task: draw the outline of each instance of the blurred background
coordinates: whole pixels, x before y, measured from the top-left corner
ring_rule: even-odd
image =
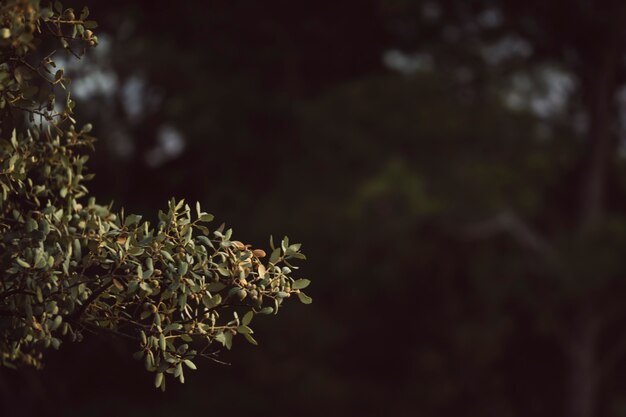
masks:
[[[25,370],[0,380],[0,409],[5,415],[122,416],[222,415],[237,416],[564,416],[571,417],[626,416],[626,55],[626,1],[528,0],[166,1],[65,1],[79,10],[87,3],[98,23],[99,46],[80,62],[65,59],[81,122],[92,122],[99,141],[90,166],[96,177],[89,188],[101,200],[153,218],[171,196],[195,201],[233,228],[238,239],[265,248],[270,234],[302,243],[308,258],[299,274],[311,280],[312,306],[291,303],[276,317],[255,319],[258,348],[241,340],[221,357],[232,365],[205,363],[182,384],[170,383],[165,394],[153,389],[152,376],[130,357],[134,349],[121,341],[91,337],[80,344],[68,344],[49,356],[44,372]]]

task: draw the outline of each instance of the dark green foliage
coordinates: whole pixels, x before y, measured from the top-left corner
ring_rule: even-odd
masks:
[[[83,152],[93,148],[94,138],[90,136],[91,124],[78,127],[73,115],[74,102],[64,90],[70,81],[54,63],[55,50],[42,50],[52,41],[77,58],[97,43],[88,9],[76,13],[57,2],[50,8],[40,8],[38,1],[17,0],[2,3],[0,10],[0,115],[1,125],[0,154],[0,364],[11,367],[23,365],[41,366],[45,350],[50,347],[57,349],[64,340],[79,341],[85,331],[109,333],[136,341],[138,348],[135,357],[144,361],[147,370],[155,373],[155,386],[165,389],[165,373],[184,381],[184,368],[196,369],[196,357],[214,357],[214,341],[230,349],[234,335],[241,334],[249,343],[256,344],[250,324],[255,314],[275,314],[285,298],[295,295],[306,305],[312,300],[301,291],[308,286],[309,280],[292,278],[293,260],[305,259],[298,244],[291,244],[286,237],[276,246],[271,242],[272,255],[233,239],[231,230],[222,226],[211,232],[208,227],[214,216],[202,211],[199,203],[192,208],[182,200],[168,202],[167,210],[159,212],[156,226],[142,220],[142,216],[115,212],[110,205],[98,205],[83,183],[91,177],[84,168],[89,157]]]

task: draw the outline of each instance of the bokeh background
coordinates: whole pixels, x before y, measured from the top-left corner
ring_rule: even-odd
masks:
[[[49,355],[45,371],[0,371],[0,414],[8,416],[176,416],[180,415],[261,416],[564,416],[571,417],[626,416],[626,52],[626,1],[518,0],[170,1],[64,1],[79,10],[87,3],[99,24],[100,46],[79,62],[58,56],[72,75],[79,121],[92,121],[99,141],[90,166],[96,177],[90,188],[100,199],[153,218],[171,196],[199,202],[221,222],[233,227],[238,239],[266,248],[269,234],[301,242],[308,257],[299,274],[311,280],[312,306],[291,303],[276,317],[255,319],[258,348],[241,341],[221,357],[232,365],[205,363],[181,385],[172,382],[165,393],[153,389],[152,376],[130,357],[134,348],[122,341],[93,337]]]

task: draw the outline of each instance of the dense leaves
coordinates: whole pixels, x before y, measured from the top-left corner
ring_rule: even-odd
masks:
[[[292,278],[294,260],[305,259],[298,244],[292,244],[286,237],[276,246],[271,242],[271,254],[233,239],[231,230],[221,226],[213,231],[207,227],[214,217],[203,211],[198,203],[192,208],[182,200],[171,200],[154,225],[142,220],[142,216],[113,211],[112,205],[98,205],[83,183],[91,178],[85,168],[88,157],[84,152],[94,147],[90,124],[79,127],[73,116],[74,101],[63,91],[70,81],[54,62],[54,50],[43,52],[52,40],[69,54],[80,57],[88,47],[96,45],[95,22],[88,20],[89,9],[76,13],[57,2],[50,8],[40,8],[38,1],[16,0],[3,3],[0,9],[0,116],[2,120],[0,146],[0,360],[2,365],[12,367],[23,365],[41,366],[46,348],[59,348],[62,342],[81,340],[85,332],[105,332],[137,342],[136,358],[143,360],[147,370],[155,373],[155,386],[165,389],[164,374],[171,374],[184,383],[184,368],[196,369],[196,357],[213,358],[219,345],[230,349],[235,335],[242,335],[249,343],[256,344],[250,324],[256,314],[275,314],[285,299],[295,295],[306,305],[312,300],[301,291],[309,285],[309,280]]]

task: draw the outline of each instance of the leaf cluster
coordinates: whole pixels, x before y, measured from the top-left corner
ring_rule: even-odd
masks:
[[[65,89],[70,81],[53,61],[54,51],[42,55],[43,40],[51,39],[72,55],[80,57],[86,49],[97,44],[97,38],[90,30],[97,25],[88,19],[88,8],[77,15],[57,2],[49,8],[41,8],[38,1],[14,0],[3,3],[0,9],[0,115],[2,121],[0,137],[0,338],[0,365],[11,367],[22,365],[40,367],[47,347],[59,348],[63,341],[81,341],[85,332],[107,333],[132,340],[138,347],[135,357],[143,361],[147,370],[155,373],[155,387],[165,389],[165,375],[169,373],[184,383],[184,368],[196,369],[195,361],[199,356],[214,359],[219,347],[231,348],[235,336],[240,335],[252,344],[257,344],[250,324],[257,314],[276,314],[286,298],[296,296],[307,305],[312,299],[301,291],[308,286],[309,280],[295,278],[293,261],[305,259],[298,244],[292,244],[286,237],[276,246],[270,240],[271,254],[234,239],[232,229],[208,229],[213,216],[203,211],[198,203],[193,209],[183,200],[170,200],[154,225],[138,215],[115,211],[111,204],[99,205],[84,184],[93,176],[87,172],[88,151],[94,147],[89,123],[79,128],[73,116],[74,103]],[[60,93],[64,105],[56,104]]]

